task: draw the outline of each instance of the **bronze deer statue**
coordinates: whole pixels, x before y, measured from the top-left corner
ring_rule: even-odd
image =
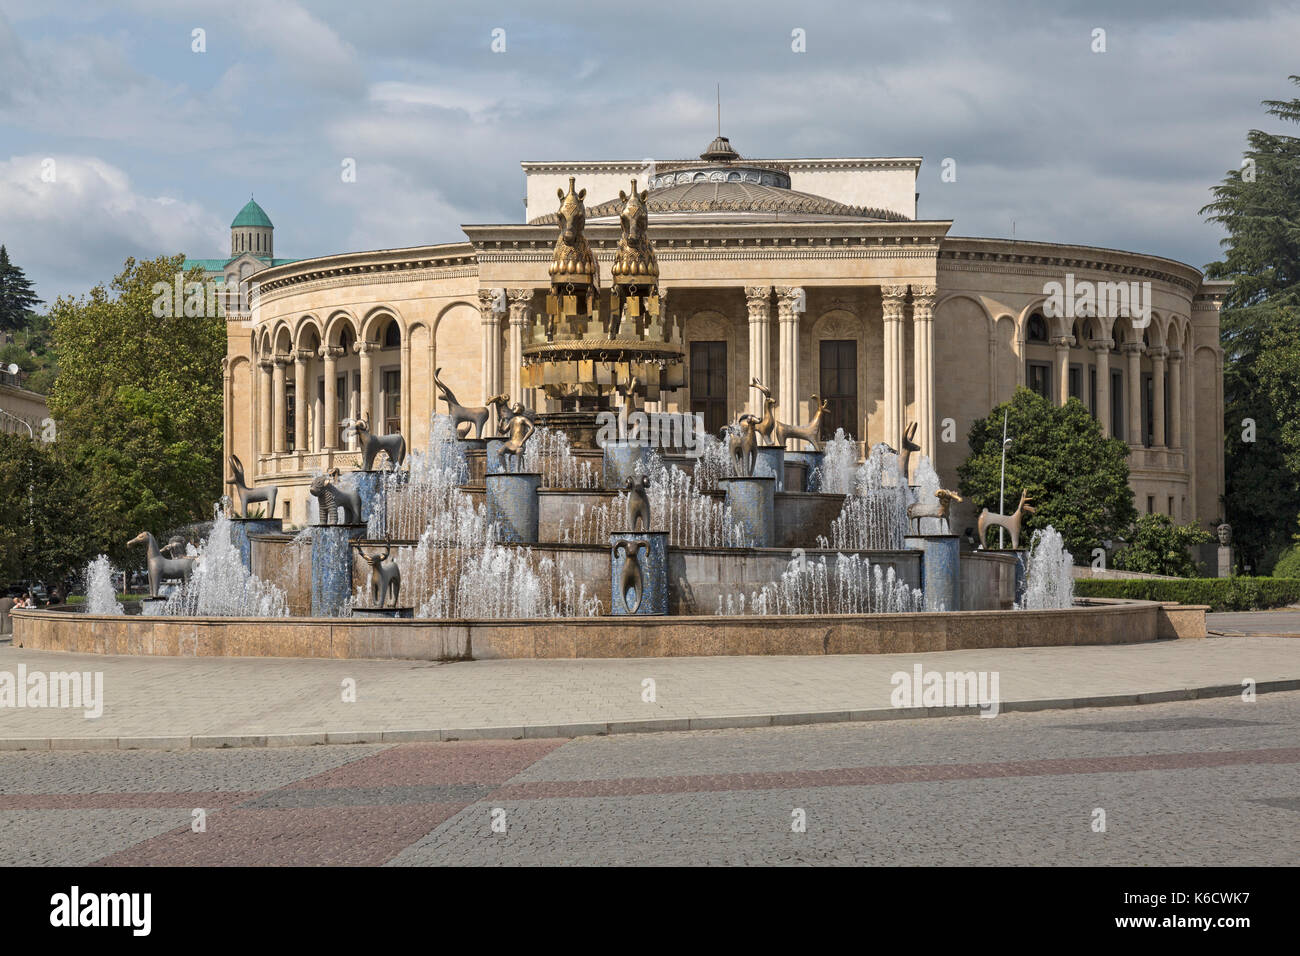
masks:
[[[482,430],[489,417],[489,410],[488,406],[469,407],[460,405],[454,394],[439,378],[441,368],[435,368],[434,381],[442,399],[448,406],[448,412],[454,423],[454,428],[461,437],[469,437],[469,429],[460,432],[461,425],[472,425],[474,429],[474,438],[483,438]]]
[[[964,500],[957,493],[940,488],[935,491],[936,502],[932,503],[915,502],[907,507],[908,518],[917,521],[916,529],[919,534],[920,528],[920,518],[935,518],[943,521],[943,526],[946,534],[950,530],[949,521],[949,512],[952,501],[960,502]]]
[[[817,414],[806,426],[795,426],[778,421],[776,425],[776,444],[784,448],[788,440],[793,439],[805,441],[811,444],[815,451],[822,451],[822,445],[820,437],[821,421],[829,405],[828,401],[819,401],[819,396],[813,393],[812,398],[814,402],[819,402]]]
[[[770,388],[761,384],[758,378],[754,377],[751,382],[751,388],[757,389],[763,395],[763,413],[755,428],[756,432],[762,439],[761,444],[768,446],[777,444],[774,438],[777,423],[774,411],[778,403],[772,396]]]
[[[228,459],[233,475],[230,483],[235,486],[240,503],[241,517],[248,517],[248,507],[250,503],[264,502],[267,507],[266,517],[273,519],[279,487],[274,485],[251,488],[246,484],[244,469],[240,460],[237,455],[231,454]]]
[[[977,528],[981,550],[985,549],[985,534],[988,529],[994,527],[1002,527],[1007,529],[1011,536],[1011,548],[1017,550],[1024,517],[1037,511],[1031,504],[1033,499],[1027,494],[1027,489],[1022,489],[1022,494],[1016,511],[1009,515],[990,512],[987,508],[983,509],[978,520]]]

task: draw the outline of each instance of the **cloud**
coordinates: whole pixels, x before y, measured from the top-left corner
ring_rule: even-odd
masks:
[[[0,220],[5,226],[4,240],[14,261],[25,270],[46,302],[64,294],[83,294],[93,283],[111,280],[127,257],[147,258],[183,253],[202,257],[218,253],[229,240],[226,225],[194,202],[167,196],[151,196],[135,191],[125,171],[94,156],[58,154],[53,156],[23,155],[0,161]]]

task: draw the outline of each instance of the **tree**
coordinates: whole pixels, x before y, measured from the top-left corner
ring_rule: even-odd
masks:
[[[1117,537],[1136,520],[1127,462],[1128,446],[1121,440],[1103,437],[1100,426],[1079,401],[1073,398],[1060,408],[1027,388],[1019,387],[1010,402],[995,407],[987,417],[974,422],[969,432],[970,456],[958,468],[961,493],[977,507],[998,511],[1004,412],[1008,417],[1007,433],[1012,442],[1006,456],[1006,511],[1013,511],[1022,489],[1027,489],[1037,510],[1025,521],[1022,543],[1028,539],[1028,531],[1052,526],[1063,535],[1066,547],[1082,562],[1105,540]]]
[[[1150,514],[1139,517],[1130,536],[1130,544],[1115,555],[1114,566],[1121,570],[1181,577],[1194,577],[1200,575],[1190,551],[1191,547],[1214,540],[1214,535],[1195,525],[1176,526],[1168,516],[1160,514]]]
[[[1268,568],[1289,541],[1289,532],[1300,505],[1300,394],[1294,384],[1300,377],[1300,138],[1251,129],[1242,169],[1229,171],[1201,212],[1227,229],[1224,258],[1205,267],[1208,276],[1234,280],[1221,315],[1221,332],[1224,351],[1226,518],[1231,524],[1243,563],[1262,570]],[[1300,99],[1263,101],[1267,114],[1292,122],[1300,122]],[[1255,422],[1255,442],[1242,441],[1244,419]],[[1300,76],[1290,76],[1291,81],[1300,86]]]
[[[0,435],[0,498],[5,504],[0,510],[0,581],[34,580],[55,583],[83,569],[92,552],[90,525],[85,504],[87,490],[82,475],[61,457],[57,446],[34,441],[24,433],[20,435]]]
[[[183,264],[182,255],[141,262],[129,259],[108,290],[101,284],[79,300],[60,298],[50,310],[60,365],[50,403],[66,458],[85,474],[89,489],[83,506],[93,518],[94,548],[120,560],[126,557],[125,541],[145,529],[160,534],[174,526],[210,517],[211,504],[221,493],[222,412],[221,363],[227,346],[222,316],[155,315],[153,286],[162,282],[170,289]],[[186,279],[199,282],[203,275],[195,269]]]
[[[0,244],[0,331],[19,331],[28,325],[28,314],[35,305],[43,301],[36,296],[32,284],[21,268],[11,262],[5,247]]]

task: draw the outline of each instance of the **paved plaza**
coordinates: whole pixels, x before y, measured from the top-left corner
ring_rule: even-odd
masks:
[[[516,660],[452,662],[130,657],[66,654],[0,646],[0,672],[103,672],[103,714],[91,720],[78,708],[0,708],[0,749],[163,748],[562,737],[650,730],[671,731],[835,721],[861,721],[953,713],[947,708],[898,708],[891,705],[892,677],[900,671],[983,672],[998,675],[1003,710],[1134,704],[1238,692],[1250,679],[1260,691],[1300,690],[1300,640],[1278,637],[1217,637],[1132,645],[987,649],[915,654],[588,660]]]
[[[1226,698],[1140,706],[1005,714],[994,719],[954,718],[544,740],[498,740],[416,744],[71,753],[33,751],[0,753],[0,864],[146,865],[521,864],[1243,864],[1300,864],[1300,691],[1261,695],[1252,703]],[[203,810],[203,832],[194,832],[195,810]]]

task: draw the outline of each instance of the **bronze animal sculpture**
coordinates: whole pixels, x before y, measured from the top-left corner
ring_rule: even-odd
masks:
[[[591,292],[597,284],[597,273],[595,260],[585,236],[585,207],[583,201],[587,192],[585,188],[575,192],[575,177],[569,177],[569,190],[557,189],[557,196],[561,202],[557,215],[559,234],[553,252],[553,261],[548,270],[553,285],[557,283],[571,283],[575,286],[586,286]]]
[[[341,524],[361,524],[362,507],[359,492],[355,489],[344,488],[337,483],[341,471],[336,466],[327,473],[314,477],[308,491],[319,500],[320,519],[323,525],[333,525],[336,511],[342,512],[339,516]]]
[[[761,444],[768,446],[777,444],[774,437],[774,433],[777,426],[774,410],[778,403],[772,396],[769,388],[761,384],[758,378],[754,377],[751,383],[751,388],[757,389],[763,396],[763,414],[756,427],[756,431],[762,439]]]
[[[179,579],[188,583],[197,559],[191,557],[169,558],[164,556],[154,536],[149,531],[143,531],[128,543],[128,547],[144,543],[147,547],[147,559],[150,593],[153,598],[159,597],[159,588],[164,581]]]
[[[743,477],[752,477],[757,453],[757,434],[756,429],[759,419],[751,414],[741,414],[733,425],[724,427],[721,437],[727,444],[729,454],[736,475]]]
[[[620,412],[623,433],[625,440],[636,441],[640,440],[641,420],[633,417],[637,411],[636,402],[638,394],[642,391],[641,383],[638,377],[634,376],[625,384],[613,386],[622,399],[622,404]]]
[[[509,422],[508,438],[501,448],[499,453],[502,470],[506,472],[511,471],[509,459],[513,459],[515,472],[521,472],[525,445],[535,430],[533,423],[524,415],[522,403],[515,403],[511,408],[512,416]]]
[[[231,454],[228,459],[233,475],[231,482],[235,487],[239,498],[241,516],[248,517],[248,507],[250,503],[263,502],[267,505],[267,517],[274,517],[276,500],[279,488],[273,485],[251,488],[246,484],[244,470],[241,462],[237,455]]]
[[[820,438],[821,421],[830,404],[826,401],[820,401],[818,410],[811,422],[803,426],[795,426],[778,421],[776,425],[776,444],[784,449],[788,440],[793,439],[805,441],[811,444],[815,451],[822,451],[822,442]],[[813,393],[812,398],[814,402],[819,402],[819,396]]]
[[[629,476],[624,483],[628,493],[626,507],[627,528],[632,531],[649,530],[650,526],[651,509],[648,492],[650,478],[643,476],[639,478]]]
[[[509,423],[515,414],[507,394],[503,393],[487,399],[487,408],[496,411],[497,421],[497,436],[506,436],[509,431]],[[522,410],[522,414],[535,425],[536,421],[536,413],[520,403],[516,403]]]
[[[1023,489],[1018,508],[1010,515],[990,512],[987,508],[983,509],[979,517],[977,527],[981,550],[985,549],[985,534],[987,529],[994,527],[1002,527],[1007,529],[1011,536],[1011,549],[1018,549],[1019,540],[1023,520],[1026,515],[1034,513],[1036,509],[1031,505],[1033,499],[1028,496],[1027,489]]]
[[[177,558],[186,556],[186,541],[184,537],[179,535],[175,535],[170,538],[167,544],[160,548],[160,553],[169,558]]]
[[[643,575],[637,555],[644,549],[649,554],[649,542],[644,540],[638,541],[620,541],[615,548],[615,554],[623,552],[624,558],[619,577],[619,592],[629,613],[635,614],[643,601],[644,593]],[[632,601],[627,597],[630,591],[632,595]]]
[[[391,544],[386,542],[382,554],[368,553],[362,548],[358,548],[360,555],[371,567],[371,576],[370,585],[372,606],[380,608],[387,607],[396,607],[401,585],[401,575],[396,560],[390,558]]]
[[[367,416],[363,415],[355,419],[345,419],[341,423],[344,427],[353,429],[361,443],[363,456],[363,471],[372,471],[375,460],[381,452],[387,456],[392,470],[397,470],[404,461],[406,453],[406,440],[400,433],[379,436],[371,433]]]
[[[489,408],[485,406],[469,407],[460,405],[454,394],[439,378],[441,368],[435,368],[434,382],[442,400],[448,404],[448,412],[454,423],[454,428],[461,437],[468,437],[468,428],[464,432],[460,431],[461,426],[466,424],[474,426],[474,438],[482,438],[482,430],[489,416]]]
[[[934,518],[942,520],[945,533],[950,530],[949,519],[949,511],[952,501],[961,502],[965,500],[954,492],[938,488],[935,492],[935,503],[929,503],[915,502],[907,507],[908,518],[918,521],[916,527],[919,534],[921,518]]]
[[[905,484],[907,482],[911,452],[920,451],[920,446],[913,440],[918,428],[918,422],[910,422],[904,432],[902,438],[903,449],[898,454],[898,462],[899,474]]]

